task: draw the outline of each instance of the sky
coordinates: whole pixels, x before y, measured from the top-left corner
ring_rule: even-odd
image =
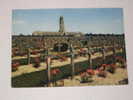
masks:
[[[16,9],[12,11],[12,33],[13,35],[26,34],[24,35],[32,34],[32,32],[37,31],[44,31],[49,32],[47,31],[55,32],[59,31],[59,17],[62,16],[64,17],[65,31],[70,32],[74,32],[93,33],[100,33],[104,34],[108,33],[112,34],[112,33],[116,34],[120,34],[124,33],[123,22],[123,9],[121,8],[67,8],[65,9]]]

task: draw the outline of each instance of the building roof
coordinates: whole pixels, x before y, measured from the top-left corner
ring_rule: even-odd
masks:
[[[82,33],[80,32],[63,32],[65,33],[61,32],[48,32],[40,31],[36,31],[31,34],[33,35],[65,35],[63,34],[68,35],[82,35]]]

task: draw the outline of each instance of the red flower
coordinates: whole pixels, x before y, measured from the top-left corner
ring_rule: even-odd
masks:
[[[116,58],[115,56],[115,59],[120,61],[125,62],[125,58],[124,60],[121,56],[117,56]]]
[[[57,71],[55,72],[60,73],[60,70],[58,69],[55,70]]]
[[[98,74],[99,73],[99,69],[96,69],[95,72],[95,74]]]
[[[122,59],[122,57],[121,56],[117,56],[114,58],[118,59]]]
[[[86,72],[90,75],[95,75],[95,73],[93,69],[88,69]]]
[[[40,62],[39,58],[35,58],[35,62],[37,63],[41,63]]]
[[[36,68],[40,67],[40,59],[38,57],[34,59],[34,67]]]
[[[18,62],[16,62],[16,66],[19,66],[21,64]]]
[[[12,68],[16,68],[20,65],[19,62],[14,62],[16,63],[12,63]]]
[[[111,67],[115,69],[116,68],[115,64],[110,64]]]
[[[103,67],[107,67],[109,65],[105,64],[102,64]]]
[[[37,54],[37,51],[32,51],[33,56],[34,55]]]
[[[104,71],[108,65],[106,64],[102,64],[100,68],[98,69]]]
[[[56,75],[61,72],[60,71],[59,69],[54,69],[52,70],[51,71],[52,76],[53,75]]]

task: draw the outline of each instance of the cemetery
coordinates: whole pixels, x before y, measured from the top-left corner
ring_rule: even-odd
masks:
[[[42,48],[24,47],[24,45],[22,47],[17,44],[16,47],[13,47],[12,64],[12,86],[15,87],[42,87],[42,86],[46,87],[67,86],[66,84],[65,86],[65,80],[69,80],[70,81],[68,86],[73,86],[78,85],[72,81],[77,80],[82,87],[83,84],[92,85],[97,85],[97,84],[93,78],[94,75],[96,77],[107,78],[108,74],[116,74],[118,68],[126,71],[126,56],[125,52],[124,35],[113,35],[115,34],[109,35],[104,35],[98,34],[100,35],[94,35],[91,34],[84,36],[84,42],[80,36],[79,38],[80,42],[81,43],[76,45],[71,42],[65,43],[61,41],[61,43],[59,42],[58,41],[59,45],[56,43],[55,47],[48,47],[44,45],[44,47]],[[32,40],[34,38],[39,39],[36,41],[40,41],[40,38],[45,40],[45,37],[35,36],[20,36],[16,38],[22,39],[21,41],[29,43],[29,40]],[[126,79],[127,77],[126,72],[124,72],[125,74],[126,75],[121,78]],[[116,84],[115,82],[110,85],[118,84],[118,81],[120,81],[123,79],[119,79]],[[41,40],[40,44],[46,44],[48,43],[43,43]],[[30,43],[30,44],[35,45],[32,41]],[[13,46],[15,45],[14,44],[19,42],[14,42]],[[26,38],[30,38],[28,39],[26,41]],[[24,44],[24,43],[21,42],[21,44]],[[74,37],[72,38],[76,38],[78,37]],[[107,85],[109,84],[104,83]],[[78,79],[75,78],[78,77]],[[13,39],[15,38],[14,36]],[[50,36],[49,39],[50,41]]]
[[[117,85],[128,84],[126,59],[125,40],[124,34],[103,34],[101,33],[97,34],[77,32],[66,32],[64,24],[63,16],[60,16],[59,23],[59,32],[48,32],[36,31],[31,34],[33,35],[25,35],[21,34],[17,35],[12,35],[12,62],[11,66],[12,76],[12,87],[52,87],[73,86],[79,86],[102,85]]]

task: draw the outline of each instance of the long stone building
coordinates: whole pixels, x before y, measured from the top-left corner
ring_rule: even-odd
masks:
[[[60,16],[59,23],[59,31],[57,32],[50,32],[40,31],[36,31],[32,33],[32,35],[37,36],[37,35],[46,36],[69,36],[67,35],[74,36],[81,36],[84,34],[81,32],[69,32],[65,31],[64,19],[63,16]]]

